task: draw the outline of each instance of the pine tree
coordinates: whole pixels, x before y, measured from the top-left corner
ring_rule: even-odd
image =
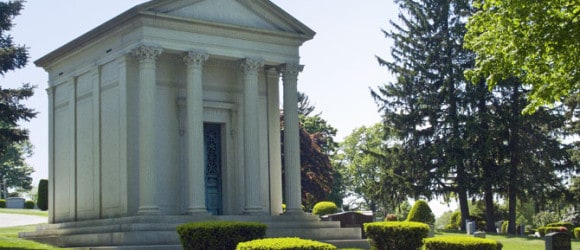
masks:
[[[19,102],[33,96],[33,88],[26,83],[22,88],[16,89],[9,89],[3,88],[0,84],[0,154],[4,153],[6,149],[14,143],[25,141],[28,137],[28,132],[22,128],[18,128],[18,122],[22,120],[27,121],[36,116],[36,113]],[[19,15],[23,5],[22,1],[12,1],[8,2],[0,2],[0,75],[4,75],[10,71],[24,67],[28,60],[28,53],[25,46],[15,45],[11,36],[7,32],[13,27],[13,20],[15,16]]]
[[[386,36],[394,40],[392,51],[393,62],[379,58],[379,63],[387,67],[397,78],[395,82],[387,84],[372,93],[380,108],[386,127],[395,130],[402,142],[404,152],[402,161],[410,170],[409,181],[417,188],[413,195],[430,197],[454,192],[458,194],[463,218],[469,218],[467,195],[469,183],[467,178],[468,174],[464,160],[465,156],[465,144],[464,138],[466,119],[465,113],[466,105],[464,98],[470,90],[462,72],[473,65],[474,55],[462,48],[466,17],[471,13],[469,1],[429,0],[398,0],[397,2],[404,13],[399,13],[399,24],[391,21],[394,31],[385,31]]]

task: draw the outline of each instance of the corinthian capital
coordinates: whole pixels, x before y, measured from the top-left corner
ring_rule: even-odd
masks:
[[[187,52],[183,59],[186,65],[190,66],[201,67],[209,58],[209,54],[199,51],[190,51],[188,52]]]
[[[263,68],[264,64],[264,60],[260,58],[246,58],[248,59],[243,59],[240,64],[240,69],[246,73],[252,73],[256,72],[256,73]]]
[[[158,56],[162,53],[163,49],[162,48],[143,45],[133,50],[133,55],[140,61],[156,61]]]
[[[294,64],[282,64],[284,65],[280,65],[279,70],[282,75],[283,78],[286,79],[296,79],[298,78],[298,74],[303,71],[304,67],[304,65]]]

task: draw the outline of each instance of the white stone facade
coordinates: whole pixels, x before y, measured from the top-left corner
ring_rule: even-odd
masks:
[[[56,223],[137,216],[208,214],[205,167],[204,123],[219,126],[221,151],[220,215],[277,215],[281,213],[281,203],[286,202],[288,214],[299,214],[301,210],[298,128],[296,89],[298,75],[302,68],[299,61],[299,47],[314,36],[314,32],[267,0],[154,0],[132,8],[35,62],[49,73],[49,222]],[[286,120],[285,134],[286,188],[282,187],[279,111],[283,99]],[[282,190],[287,190],[286,200],[282,200]]]

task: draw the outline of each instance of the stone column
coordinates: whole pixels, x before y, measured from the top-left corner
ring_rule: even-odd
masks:
[[[243,115],[244,137],[244,150],[245,204],[244,213],[249,214],[258,214],[263,213],[260,196],[261,192],[260,187],[261,182],[260,163],[258,128],[258,100],[259,96],[258,79],[258,74],[263,67],[264,63],[263,59],[244,59],[240,65],[243,72],[243,82],[244,86],[243,95]]]
[[[186,127],[187,135],[187,146],[188,162],[187,169],[188,171],[187,178],[189,186],[188,207],[187,213],[191,214],[202,213],[207,213],[205,198],[205,184],[204,143],[203,98],[203,65],[209,57],[207,53],[191,51],[184,56],[184,61],[187,66],[187,107],[187,123]]]
[[[303,65],[293,64],[285,64],[280,67],[283,80],[283,93],[284,99],[283,103],[284,115],[284,155],[285,177],[285,182],[286,214],[303,214],[301,200],[301,185],[300,162],[299,124],[297,101],[297,87],[298,75],[303,69]]]
[[[156,62],[157,58],[162,52],[161,48],[145,46],[141,46],[133,51],[134,56],[139,60],[139,168],[140,202],[138,212],[141,215],[155,215],[160,213],[158,205],[156,203],[156,190],[157,180],[155,170],[155,165],[156,161],[155,157],[156,153],[155,143],[156,135],[155,117],[156,113]]]
[[[267,96],[268,100],[267,108],[268,110],[268,134],[269,148],[270,196],[270,215],[278,215],[282,214],[282,205],[283,201],[282,186],[282,170],[281,149],[280,126],[280,103],[279,84],[280,74],[276,68],[271,68],[266,71]]]

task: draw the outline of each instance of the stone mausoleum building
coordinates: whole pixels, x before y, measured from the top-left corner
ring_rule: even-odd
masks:
[[[268,0],[153,0],[132,8],[36,61],[49,75],[49,224],[20,236],[68,247],[109,246],[179,246],[175,226],[185,222],[204,220],[257,220],[270,224],[269,235],[298,236],[309,238],[331,239],[339,230],[332,224],[320,222],[316,217],[305,215],[301,209],[299,130],[297,107],[297,78],[303,67],[300,63],[299,47],[315,35],[313,31]],[[280,123],[279,118],[281,102],[285,115],[284,137],[285,174],[282,174]],[[286,214],[282,215],[282,202],[287,205]],[[308,228],[319,228],[314,232],[308,232]]]

